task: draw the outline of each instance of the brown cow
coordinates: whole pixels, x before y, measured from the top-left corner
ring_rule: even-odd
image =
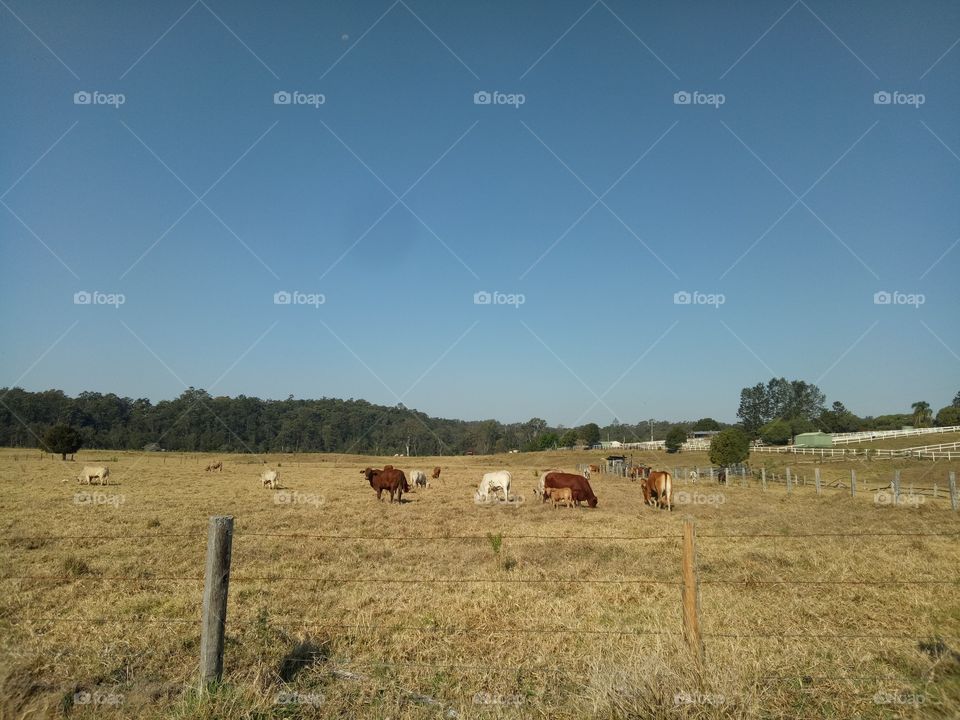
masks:
[[[569,473],[557,472],[549,472],[544,478],[544,496],[548,488],[570,488],[572,492],[574,503],[587,502],[589,507],[594,508],[598,506],[598,500],[591,488],[588,480],[583,476]]]
[[[394,502],[395,494],[397,503],[402,502],[402,493],[410,490],[405,474],[401,471],[389,466],[383,470],[368,468],[360,471],[366,478],[372,488],[376,490],[378,500],[381,500],[382,491],[387,490],[390,494],[390,503]]]
[[[589,471],[592,473],[599,473],[600,471],[600,466],[598,465],[593,464],[589,465]]]
[[[436,466],[433,470],[432,475],[432,479],[437,480],[435,479],[439,479],[441,472],[441,468],[440,466]]]
[[[651,470],[648,475],[643,484],[643,490],[644,502],[653,506],[661,508],[666,507],[668,511],[672,509],[672,475],[667,471],[653,471]]]
[[[572,507],[574,503],[573,490],[568,487],[563,488],[550,488],[545,489],[552,501],[553,507],[555,510],[561,502],[568,507]]]
[[[205,471],[212,471],[216,470],[217,471],[222,472],[223,468],[223,464],[221,460],[206,466]]]

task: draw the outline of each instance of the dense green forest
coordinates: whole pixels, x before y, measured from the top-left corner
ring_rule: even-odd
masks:
[[[254,397],[212,397],[205,390],[189,388],[174,400],[152,403],[147,399],[134,399],[86,391],[73,399],[57,389],[34,393],[19,388],[0,389],[0,447],[39,447],[47,429],[59,423],[78,429],[84,448],[135,449],[160,449],[174,451],[252,452],[349,452],[367,454],[449,454],[505,452],[509,450],[532,450],[595,442],[601,439],[636,441],[664,437],[672,423],[644,421],[636,426],[615,423],[603,428],[591,423],[575,429],[548,426],[546,421],[535,417],[525,422],[504,424],[495,420],[466,421],[436,418],[402,406],[382,407],[362,400],[308,399],[265,400]]]
[[[378,406],[362,400],[308,399],[265,400],[254,397],[213,397],[203,390],[190,388],[175,399],[156,402],[85,391],[73,398],[58,390],[32,392],[16,388],[0,388],[0,447],[41,447],[41,439],[54,425],[66,425],[79,431],[83,448],[223,452],[349,452],[363,454],[440,455],[523,451],[592,444],[604,439],[631,442],[664,438],[674,426],[689,430],[719,430],[728,426],[709,418],[686,422],[642,420],[635,424],[614,421],[603,428],[591,423],[575,428],[553,427],[537,416],[525,422],[504,423],[494,420],[469,421],[435,418],[402,406]],[[914,403],[914,412],[861,419],[836,402],[827,410],[823,395],[816,386],[781,378],[741,391],[740,426],[753,438],[780,431],[786,441],[792,433],[818,428],[829,432],[900,427],[904,424],[960,424],[960,395],[934,416],[928,403]]]

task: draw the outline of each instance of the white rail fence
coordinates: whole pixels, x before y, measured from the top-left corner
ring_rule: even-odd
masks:
[[[874,431],[868,431],[849,433],[838,433],[832,434],[833,445],[858,443],[872,440],[946,433],[951,432],[960,432],[960,426],[947,426],[945,427],[921,428],[902,430]]]

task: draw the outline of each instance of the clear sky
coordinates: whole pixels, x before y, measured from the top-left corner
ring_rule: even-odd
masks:
[[[859,414],[905,411],[918,399],[941,408],[960,390],[960,245],[960,4],[855,2],[630,3],[622,0],[458,3],[421,0],[346,2],[63,2],[4,0],[0,5],[0,86],[4,100],[0,123],[0,384],[171,399],[190,384],[223,395],[361,398],[466,419],[524,420],[536,414],[552,424],[711,416],[733,421],[741,388],[777,375],[812,382]],[[474,303],[481,291],[500,292],[489,305]]]

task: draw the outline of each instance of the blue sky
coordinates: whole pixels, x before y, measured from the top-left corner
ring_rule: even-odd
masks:
[[[555,424],[711,416],[733,421],[740,388],[779,375],[811,381],[861,415],[906,410],[915,399],[943,407],[960,388],[960,202],[960,6],[942,1],[922,4],[790,2],[656,4],[622,2],[459,3],[413,0],[354,3],[61,3],[6,0],[0,10],[2,113],[0,172],[0,384],[169,399],[190,385],[229,395],[363,398],[447,417],[524,420],[536,414]],[[523,304],[474,304],[480,290],[522,297]],[[282,290],[323,298],[323,304],[275,304]],[[277,92],[299,93],[289,105],[274,103]],[[96,292],[89,304],[76,304],[75,292]],[[896,293],[888,304],[875,304],[875,292]],[[483,91],[505,102],[475,103]]]

